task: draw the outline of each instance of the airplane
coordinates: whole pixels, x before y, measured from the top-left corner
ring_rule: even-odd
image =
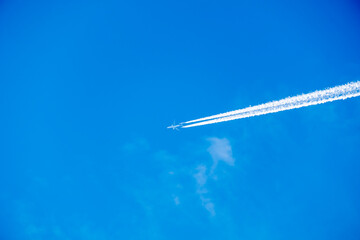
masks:
[[[175,125],[175,121],[172,125],[167,127],[169,129],[178,130],[179,132],[179,128],[183,127],[182,126],[182,124],[179,124]]]

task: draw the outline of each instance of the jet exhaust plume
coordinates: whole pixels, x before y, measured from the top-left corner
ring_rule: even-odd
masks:
[[[179,126],[181,128],[187,128],[217,123],[239,119],[244,118],[251,117],[288,110],[305,107],[308,106],[321,104],[338,100],[343,100],[349,98],[360,96],[360,81],[356,81],[323,90],[313,92],[283,99],[241,109],[224,113],[214,115],[189,121],[181,123]]]

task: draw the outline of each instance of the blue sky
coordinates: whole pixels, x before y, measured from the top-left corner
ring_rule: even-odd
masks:
[[[180,122],[342,84],[360,79],[360,5],[355,1],[245,1],[63,1],[59,2],[2,0],[0,4],[0,131],[0,239],[23,239],[246,239],[358,239],[360,234],[360,147],[360,101],[356,98],[312,107],[184,130],[179,132],[166,129],[174,120]]]

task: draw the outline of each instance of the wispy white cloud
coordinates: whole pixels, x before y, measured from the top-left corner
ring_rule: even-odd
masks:
[[[192,176],[195,178],[197,185],[197,194],[199,194],[202,204],[205,208],[211,215],[211,216],[215,216],[215,213],[214,204],[210,198],[205,196],[208,192],[208,190],[206,187],[207,180],[208,178],[207,167],[204,165],[200,165],[196,168],[197,172]]]
[[[207,175],[206,171],[207,169],[205,165],[202,165],[198,166],[196,170],[198,171],[195,175],[194,173],[194,177],[196,181],[198,186],[202,187],[206,184],[207,180]]]
[[[156,163],[163,164],[165,167],[160,179],[164,183],[166,183],[166,189],[169,195],[167,199],[177,206],[181,205],[186,206],[188,198],[184,194],[187,188],[186,184],[186,180],[190,171],[190,173],[196,185],[196,193],[203,208],[208,212],[210,216],[216,216],[216,204],[212,195],[213,193],[211,187],[213,182],[221,179],[222,168],[235,165],[235,163],[230,142],[227,138],[221,138],[213,137],[205,139],[208,145],[205,149],[209,160],[196,165],[195,168],[190,169],[182,164],[181,158],[164,150],[158,150],[152,154]],[[182,184],[185,180],[185,188]]]
[[[215,207],[214,204],[210,198],[207,198],[203,196],[205,195],[200,195],[200,198],[202,202],[202,204],[205,208],[211,215],[211,216],[215,216],[216,215],[215,211]]]
[[[233,158],[232,149],[230,142],[227,138],[219,138],[213,137],[206,140],[211,143],[209,147],[208,147],[207,151],[210,155],[212,159],[212,164],[211,168],[203,164],[197,166],[196,172],[193,176],[196,182],[197,186],[197,192],[204,207],[212,216],[216,215],[215,209],[215,205],[212,200],[209,196],[209,191],[207,187],[207,183],[210,177],[212,176],[211,180],[215,180],[218,178],[214,178],[213,175],[217,167],[219,162],[222,161],[228,165],[232,167],[235,163],[235,159]]]
[[[213,162],[212,168],[210,173],[213,174],[220,160],[231,166],[235,165],[235,160],[233,157],[232,152],[232,148],[230,142],[227,138],[219,138],[214,137],[206,139],[210,142],[210,146],[207,150],[210,155],[211,155]]]
[[[173,196],[173,198],[175,205],[178,205],[176,206],[180,205],[180,200],[178,196]]]

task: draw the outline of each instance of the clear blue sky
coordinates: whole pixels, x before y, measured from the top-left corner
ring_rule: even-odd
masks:
[[[355,0],[333,1],[167,1],[48,1],[32,1],[2,0],[0,7],[0,239],[9,240],[57,239],[61,240],[164,239],[284,239],[360,239],[360,99],[356,98],[302,109],[185,130],[179,132],[166,129],[174,120],[180,122],[333,86],[360,79],[360,6]]]

